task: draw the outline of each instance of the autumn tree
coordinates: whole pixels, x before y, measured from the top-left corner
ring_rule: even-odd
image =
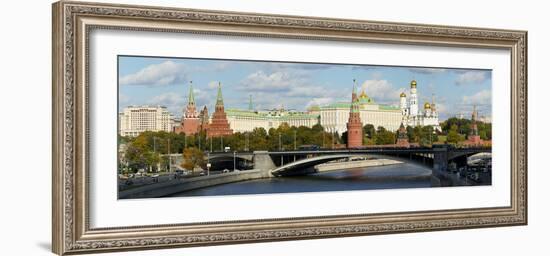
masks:
[[[206,163],[203,151],[202,151],[197,148],[193,147],[191,148],[186,148],[183,152],[183,156],[184,162],[182,166],[185,169],[190,170],[194,170],[196,166],[197,167],[200,167],[204,169]]]

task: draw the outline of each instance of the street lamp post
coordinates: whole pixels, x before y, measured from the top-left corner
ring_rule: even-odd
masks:
[[[331,148],[334,149],[334,133],[332,133],[332,135],[331,138],[332,136]]]
[[[297,132],[298,131],[294,130],[294,149],[295,151],[297,149],[297,145],[296,142],[297,144],[296,140]]]
[[[154,155],[156,156],[156,139],[157,139],[154,135],[153,138],[153,142],[154,146],[153,144]],[[152,166],[150,166],[150,172],[152,172]]]
[[[247,133],[249,132],[245,133],[245,151],[248,152],[249,150],[249,133]]]
[[[207,155],[207,176],[209,176],[209,172],[211,165],[209,161],[210,157],[209,158],[210,152],[208,152]]]
[[[234,167],[233,171],[235,172],[236,170],[236,151],[233,151],[233,159],[234,157],[233,161]]]
[[[168,138],[168,148],[169,164],[168,162],[169,168],[169,173],[172,173],[171,164],[172,164],[171,157],[170,141],[170,138]]]
[[[281,135],[279,132],[278,136],[279,140],[279,151],[282,151],[281,142]]]
[[[279,132],[279,151],[282,151],[281,139],[281,135]],[[281,166],[282,166],[284,162],[283,160],[283,156],[281,153]]]
[[[221,152],[224,152],[223,137],[224,136],[219,137],[221,138]]]
[[[297,132],[298,131],[294,130],[294,150],[295,152],[297,148],[296,143],[296,138]],[[294,154],[294,163],[296,160],[296,154]]]

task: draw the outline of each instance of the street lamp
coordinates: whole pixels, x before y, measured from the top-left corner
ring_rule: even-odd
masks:
[[[296,138],[297,132],[298,131],[294,130],[294,150],[295,152],[297,148],[296,147]],[[296,154],[294,154],[294,163],[296,160]]]
[[[294,150],[296,150],[296,138],[297,132],[298,131],[294,130]]]
[[[236,170],[236,151],[233,151],[233,159],[234,157],[233,161],[234,167],[233,171],[235,172]]]
[[[325,132],[323,129],[322,134],[322,138],[323,140],[322,147],[325,148]]]
[[[170,140],[170,138],[168,138],[168,148],[169,164],[168,162],[169,168],[169,173],[172,173],[171,164],[172,166],[171,155]]]
[[[198,134],[198,142],[199,152],[201,149],[201,134],[200,133],[196,133]]]
[[[208,152],[207,155],[207,176],[209,176],[209,172],[211,165],[209,161],[210,157],[209,158],[210,152]]]
[[[249,150],[249,133],[247,133],[249,132],[245,133],[245,151],[248,152]]]
[[[279,133],[279,151],[282,151],[281,140],[281,133]],[[281,153],[281,166],[282,166],[284,162],[283,160],[283,156]]]
[[[281,134],[280,133],[278,134],[279,140],[279,151],[282,151],[281,140]]]

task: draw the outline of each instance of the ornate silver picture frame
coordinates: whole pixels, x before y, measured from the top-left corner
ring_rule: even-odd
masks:
[[[306,17],[141,6],[119,5],[62,1],[53,4],[53,26],[52,95],[53,99],[52,184],[53,217],[52,224],[52,250],[59,255],[96,252],[226,244],[382,234],[520,225],[527,225],[527,31],[475,28]],[[156,32],[159,38],[166,33],[184,33],[200,35],[218,35],[270,39],[294,39],[308,41],[371,43],[411,46],[448,47],[506,50],[510,52],[509,81],[510,103],[510,137],[509,164],[510,172],[509,205],[471,208],[389,212],[337,215],[322,215],[281,218],[171,223],[167,224],[106,227],[92,227],[90,223],[94,212],[90,191],[93,182],[90,178],[90,122],[90,103],[96,95],[90,93],[90,51],[90,33],[99,30]]]

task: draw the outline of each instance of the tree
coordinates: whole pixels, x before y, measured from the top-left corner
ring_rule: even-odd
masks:
[[[460,137],[458,133],[458,127],[455,123],[455,125],[452,125],[447,135],[447,142],[450,143],[457,144],[460,139]]]
[[[395,144],[396,137],[394,132],[389,131],[384,128],[385,127],[379,126],[376,131],[374,138],[376,145],[384,145]]]
[[[205,160],[203,151],[199,150],[198,151],[198,148],[191,147],[193,148],[186,148],[183,152],[183,160],[184,158],[183,168],[187,169],[188,170],[194,170],[196,166],[197,167],[201,167],[201,168],[205,169]]]
[[[376,131],[374,125],[371,124],[367,124],[363,126],[363,132],[364,136],[369,137],[367,138],[372,139]]]
[[[264,128],[254,128],[254,129],[249,136],[250,145],[250,149],[253,150],[264,150],[269,147],[267,146],[268,140],[267,141],[268,135]]]

